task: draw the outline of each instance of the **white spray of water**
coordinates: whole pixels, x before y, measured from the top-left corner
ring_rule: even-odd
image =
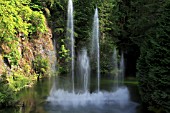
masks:
[[[84,92],[88,92],[89,88],[90,76],[90,68],[89,57],[87,55],[87,51],[84,47],[84,50],[83,48],[79,54],[78,59],[78,67],[80,74],[79,72],[80,75],[78,76],[81,76],[81,83],[83,86],[83,88]]]
[[[95,56],[96,58],[95,57],[95,62],[97,62],[97,74],[98,88],[98,93],[100,90],[100,55],[99,51],[100,53],[99,38],[99,21],[98,14],[98,10],[96,7],[94,16],[93,21],[93,26],[92,39],[92,43],[91,54]]]
[[[75,56],[74,43],[74,30],[73,15],[73,4],[72,0],[69,0],[68,4],[68,8],[67,23],[67,37],[69,37],[71,42],[69,45],[69,48],[71,52],[71,60],[72,58],[71,65],[71,70],[72,82],[73,84],[72,83],[73,86],[72,87],[73,93],[74,91],[74,73],[75,59],[74,61]]]

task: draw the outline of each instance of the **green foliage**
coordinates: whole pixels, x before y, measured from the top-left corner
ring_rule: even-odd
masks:
[[[33,61],[33,68],[35,71],[39,79],[40,76],[48,74],[49,67],[49,63],[48,59],[44,58],[40,55],[36,56],[36,57]]]
[[[8,73],[3,73],[3,74],[0,78],[0,106],[14,106],[14,105],[16,102],[17,101],[16,96],[16,91],[18,91],[27,86],[31,85],[33,80],[35,80],[34,75],[30,75],[30,73],[26,77],[25,72],[25,70],[19,69],[15,68],[17,69],[15,69],[7,76]],[[26,69],[29,70],[29,68]]]
[[[44,9],[47,15],[48,23],[51,28],[53,28],[53,39],[57,41],[57,46],[56,50],[58,54],[57,55],[58,60],[59,64],[59,70],[63,70],[59,72],[64,72],[64,70],[63,69],[67,70],[69,66],[68,63],[70,60],[70,55],[68,49],[66,45],[66,28],[67,24],[66,20],[67,12],[67,4],[68,0],[44,0],[44,2],[41,2],[41,0],[36,0],[32,2],[37,5],[41,5]],[[66,66],[67,64],[67,67]]]
[[[99,8],[100,30],[100,48],[101,54],[100,52],[101,60],[101,72],[108,73],[110,72],[110,68],[111,66],[110,62],[112,61],[111,56],[113,55],[113,51],[115,46],[118,41],[117,37],[119,36],[120,30],[118,23],[119,16],[118,9],[118,3],[117,1],[107,0],[105,1],[104,1],[98,6]]]
[[[70,51],[66,49],[65,44],[64,46],[65,43],[63,39],[61,39],[61,43],[62,41],[61,45],[62,43],[59,53],[59,57],[60,61],[59,64],[60,62],[59,71],[61,73],[65,73],[69,71],[69,66],[71,66],[67,64],[72,60],[70,57]]]
[[[68,66],[64,65],[66,66],[59,66],[59,72],[63,74],[70,72],[69,71],[69,70]]]
[[[168,49],[170,44],[170,36],[169,32],[170,26],[169,18],[170,10],[170,3],[169,1],[156,3],[158,1],[154,0],[156,1],[143,1],[142,3],[136,2],[134,3],[137,9],[137,17],[130,20],[132,24],[131,28],[135,30],[133,35],[132,40],[140,46],[140,57],[137,64],[138,69],[138,73],[137,76],[139,81],[139,85],[142,99],[144,103],[148,104],[149,108],[149,110],[153,111],[156,113],[160,113],[164,112],[169,113],[170,111],[170,106],[169,108],[170,103],[169,98],[170,100],[170,89],[169,91],[170,83],[170,78],[169,74],[170,66],[169,68],[170,58],[170,50]],[[146,5],[141,5],[141,4],[145,4]],[[139,13],[140,17],[138,16]]]
[[[97,6],[99,10],[101,38],[101,46],[102,50],[100,51],[104,51],[101,55],[102,66],[103,72],[109,72],[106,68],[110,67],[106,64],[108,63],[110,59],[106,60],[108,61],[102,60],[105,58],[111,56],[111,55],[113,51],[113,47],[115,46],[115,42],[117,42],[116,36],[119,34],[119,27],[117,26],[118,20],[118,6],[117,1],[109,0],[102,1],[100,0],[86,0],[82,1],[78,0],[74,0],[73,2],[74,6],[74,28],[75,34],[74,32],[75,42],[75,47],[76,51],[79,51],[82,47],[87,46],[88,51],[90,48],[90,43],[92,35],[92,29],[93,17],[96,6]],[[44,7],[45,12],[48,12],[48,15],[52,15],[48,18],[49,26],[50,24],[53,29],[54,33],[53,34],[54,39],[57,40],[57,44],[59,45],[57,47],[58,59],[61,68],[65,67],[66,62],[70,61],[69,58],[70,60],[68,53],[63,50],[68,50],[67,43],[69,43],[66,34],[67,8],[68,0],[44,0],[44,3],[39,0],[34,0],[33,3],[37,5],[42,5],[40,6]],[[107,46],[108,48],[104,47]],[[109,55],[108,53],[109,50]],[[106,70],[103,69],[105,68]]]
[[[110,55],[111,57],[113,53],[113,49],[117,41],[116,37],[119,33],[119,28],[117,23],[118,21],[118,8],[117,1],[109,0],[102,1],[98,0],[94,1],[94,0],[91,1],[87,0],[81,1],[77,0],[75,1],[74,2],[74,9],[77,9],[74,11],[74,15],[75,23],[74,21],[75,27],[75,32],[78,34],[76,38],[75,36],[76,48],[76,50],[79,51],[82,47],[86,46],[86,47],[89,51],[91,48],[91,44],[92,32],[93,18],[95,10],[96,6],[97,7],[99,12],[100,36],[100,48],[101,54],[100,52],[101,58],[101,72],[106,73],[110,72],[109,71],[109,65],[111,60]],[[95,66],[92,66],[92,70],[96,70]],[[90,64],[94,64],[96,63],[92,63]]]
[[[101,36],[101,40],[105,40],[109,39],[107,40],[111,39],[111,40],[116,43],[117,41],[116,36],[118,36],[120,32],[119,30],[120,30],[118,23],[119,21],[119,5],[117,1],[116,0],[112,1],[114,0],[107,0],[102,2],[98,5],[99,11],[100,27]]]
[[[41,6],[32,4],[30,0],[0,0],[0,53],[5,59],[6,57],[8,61],[10,66],[10,72],[6,72],[4,80],[2,82],[1,79],[4,77],[0,76],[0,107],[2,105],[8,105],[12,104],[13,101],[14,103],[14,91],[17,91],[21,89],[26,86],[30,85],[35,78],[34,77],[34,73],[32,69],[31,71],[31,67],[29,63],[25,63],[25,65],[21,63],[25,59],[22,59],[22,45],[23,40],[26,41],[24,40],[31,41],[28,39],[30,39],[42,33],[45,33],[47,29],[45,16],[43,15]],[[44,74],[48,73],[46,71],[48,67],[48,61],[42,58],[42,60],[36,62],[39,67],[38,67],[36,72],[41,73],[39,74]],[[6,70],[9,71],[8,67],[6,67]]]
[[[0,106],[9,106],[13,105],[13,104],[15,101],[15,92],[10,88],[8,84],[4,83],[7,82],[5,78],[3,76],[0,80],[0,87],[1,85],[0,90]]]
[[[109,67],[112,67],[111,61],[114,59],[112,59],[114,47],[115,43],[112,38],[108,36],[107,39],[102,40],[100,43],[100,48],[101,54],[100,52],[101,62],[101,72],[104,73],[108,73],[112,70],[110,70],[111,68]]]
[[[72,59],[69,58],[69,50],[66,49],[64,45],[61,45],[61,51],[59,51],[60,57],[60,59],[64,58],[66,62],[70,62],[68,61]]]
[[[2,106],[6,107],[7,106],[15,106],[14,104],[19,100],[17,99],[15,94],[23,88],[28,86],[32,85],[33,81],[36,79],[34,75],[35,74],[30,75],[30,66],[27,64],[25,64],[23,68],[23,69],[15,67],[11,71],[10,73],[6,72],[2,73],[4,74],[0,76],[0,87],[1,85],[0,90],[0,107]]]
[[[46,29],[46,25],[45,18],[43,14],[37,11],[33,11],[35,12],[32,12],[32,15],[30,19],[32,20],[31,24],[33,25],[30,27],[31,32],[34,32],[32,33],[37,32],[44,32]]]
[[[8,85],[2,84],[1,83],[0,92],[1,90],[0,95],[0,106],[9,106],[13,105],[13,104],[15,101],[15,94]]]
[[[21,55],[19,52],[19,34],[22,33],[24,34],[24,37],[30,37],[35,33],[42,33],[46,31],[46,25],[45,18],[41,11],[33,11],[30,7],[30,0],[7,0],[1,0],[0,3],[0,43],[4,43],[5,45],[9,47],[10,51],[9,53],[5,53],[4,57],[7,57],[10,61],[11,65],[18,65],[18,61],[20,60],[21,56]]]
[[[7,60],[9,60],[11,65],[13,66],[14,65],[18,65],[19,61],[21,57],[21,54],[18,50],[19,42],[17,41],[12,41],[15,43],[11,43],[9,42],[7,46],[9,47],[11,51],[3,56],[9,59]]]
[[[25,36],[28,36],[29,33],[34,32],[35,32],[36,29],[38,32],[43,32],[46,30],[45,19],[42,13],[40,12],[34,11],[28,6],[30,2],[29,1],[15,0],[9,1],[5,0],[1,0],[0,3],[0,16],[0,41],[6,42],[14,40],[16,37],[17,39],[17,33],[21,33],[20,32],[24,33]],[[26,4],[28,5],[25,5]]]
[[[138,71],[139,69],[138,76],[139,84],[141,92],[141,95],[144,102],[150,104],[148,105],[155,109],[151,109],[153,110],[156,109],[164,111],[169,112],[169,107],[170,101],[168,101],[170,97],[170,92],[169,87],[170,85],[169,68],[168,64],[170,63],[170,60],[168,56],[170,56],[170,53],[167,47],[161,46],[160,43],[162,43],[159,38],[157,41],[157,43],[153,42],[155,43],[151,42],[154,40],[156,41],[156,39],[150,39],[144,47],[144,44],[141,48],[141,55],[138,62]]]
[[[12,74],[14,75],[9,76],[7,79],[9,83],[9,85],[13,92],[14,91],[18,91],[23,88],[24,88],[27,84],[28,86],[31,81],[32,80],[28,77],[24,76],[22,72],[18,70],[19,71],[16,71]]]

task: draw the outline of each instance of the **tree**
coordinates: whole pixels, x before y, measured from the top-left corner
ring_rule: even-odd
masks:
[[[164,112],[169,113],[170,111],[170,106],[169,108],[170,102],[169,100],[170,96],[170,91],[168,88],[170,85],[170,81],[169,70],[170,68],[168,64],[170,63],[170,50],[168,49],[170,44],[170,33],[169,35],[170,25],[169,19],[170,15],[170,1],[156,1],[158,0],[148,1],[147,0],[141,1],[133,0],[131,3],[131,12],[129,22],[128,20],[129,24],[130,31],[133,31],[130,37],[133,42],[137,44],[140,48],[140,56],[137,63],[137,67],[138,71],[137,76],[139,82],[139,86],[140,92],[142,99],[146,106],[148,106],[149,110],[153,111],[156,113],[160,113]]]

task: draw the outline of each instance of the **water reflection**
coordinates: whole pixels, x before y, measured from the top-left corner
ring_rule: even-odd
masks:
[[[38,82],[36,83],[34,87],[22,90],[17,97],[21,99],[21,105],[23,102],[24,106],[25,107],[19,107],[17,108],[0,110],[0,113],[142,113],[140,109],[138,111],[138,104],[135,102],[140,102],[139,100],[139,96],[137,87],[136,85],[130,86],[130,84],[127,88],[129,89],[130,96],[130,99],[134,101],[130,101],[127,105],[123,107],[118,104],[113,103],[115,102],[109,101],[108,101],[99,106],[97,104],[89,103],[84,106],[81,106],[81,105],[77,107],[71,106],[66,106],[66,107],[59,104],[53,104],[49,102],[46,101],[47,97],[49,96],[50,90],[52,87],[52,81],[56,79],[52,78],[50,79],[45,79]],[[60,84],[61,87],[67,87],[69,86],[69,82],[68,84],[64,84],[64,83],[70,81],[65,77],[59,77],[62,79],[58,79],[57,77],[56,85]],[[101,89],[105,89],[107,91],[106,92],[111,90],[112,88],[113,83],[107,82],[106,81],[108,80],[101,80],[101,82],[104,81],[106,82],[102,83],[101,84]],[[95,82],[91,87],[97,87],[93,85],[95,84]],[[94,99],[94,103],[98,101]],[[90,91],[93,92],[95,91]]]
[[[92,104],[88,104],[87,106],[78,106],[80,107],[67,106],[67,107],[59,105],[55,105],[48,103],[47,103],[45,107],[46,111],[48,111],[48,113],[136,113],[136,105],[135,107],[134,103],[130,103],[128,106],[124,107],[122,107],[116,104],[106,103],[104,105],[100,106]]]

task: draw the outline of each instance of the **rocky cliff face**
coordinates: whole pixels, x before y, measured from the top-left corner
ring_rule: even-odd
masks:
[[[8,46],[4,44],[1,44],[0,47],[0,75],[2,75],[4,73],[8,73],[13,70],[17,68],[17,70],[27,70],[28,66],[30,69],[29,68],[28,70],[30,71],[26,73],[29,74],[35,73],[35,71],[32,66],[32,63],[35,59],[37,55],[42,56],[40,57],[47,59],[52,65],[52,61],[51,63],[50,60],[51,55],[55,56],[54,55],[56,54],[51,54],[54,50],[53,48],[52,37],[51,29],[49,27],[48,30],[46,33],[42,34],[37,34],[32,37],[31,38],[31,39],[23,37],[19,37],[19,43],[18,50],[21,57],[19,60],[19,63],[17,67],[12,67],[11,62],[10,64],[10,59],[9,59],[5,57],[4,58],[5,54],[10,53],[10,50]],[[27,69],[24,69],[25,68]]]

